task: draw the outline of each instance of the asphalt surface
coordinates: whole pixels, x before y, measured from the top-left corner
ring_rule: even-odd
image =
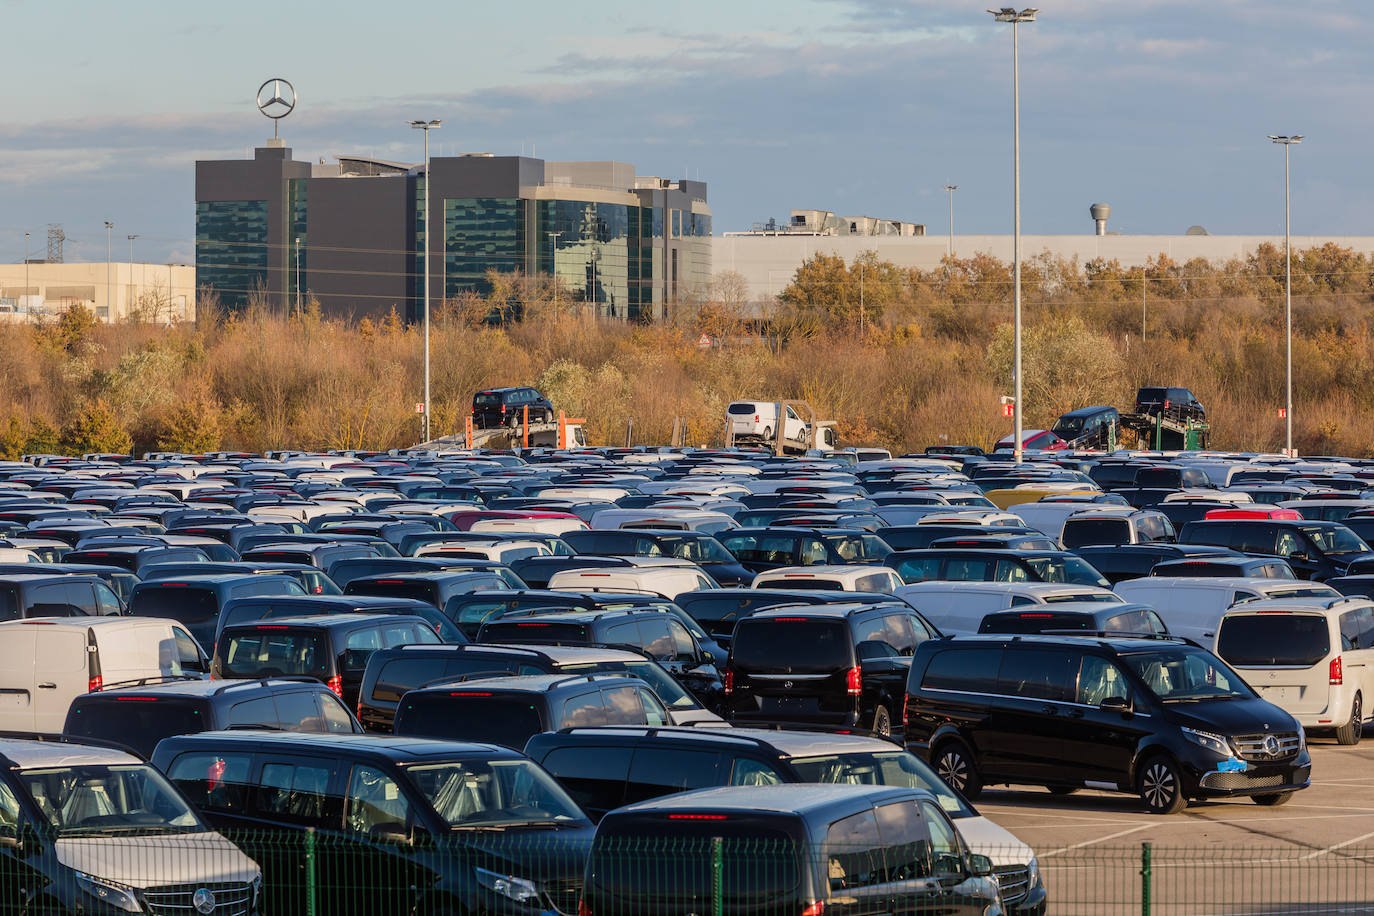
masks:
[[[1194,803],[1177,816],[1155,816],[1143,812],[1135,796],[1087,790],[1058,798],[1043,790],[987,788],[975,804],[981,812],[1035,848],[1049,890],[1052,914],[1164,913],[1169,914],[1374,914],[1374,736],[1356,747],[1339,747],[1330,739],[1312,739],[1312,785],[1280,807],[1263,807],[1243,798]],[[1150,843],[1150,910],[1142,909],[1143,843]]]

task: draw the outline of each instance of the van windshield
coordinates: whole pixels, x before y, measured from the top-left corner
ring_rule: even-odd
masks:
[[[406,767],[405,772],[443,820],[456,830],[543,824],[586,826],[587,821],[574,802],[544,770],[527,760],[501,760],[485,761],[476,759]]]
[[[1330,651],[1329,628],[1325,617],[1313,614],[1239,614],[1223,619],[1217,639],[1218,654],[1229,663],[1238,666],[1312,666],[1321,661]]]
[[[1315,544],[1322,553],[1328,554],[1370,553],[1370,546],[1351,530],[1341,525],[1333,525],[1329,527],[1302,527],[1301,529]]]
[[[96,765],[28,770],[20,772],[20,782],[28,792],[37,808],[61,837],[121,834],[148,835],[207,831],[205,827],[181,797],[153,767],[140,764],[126,766]]]
[[[1125,654],[1123,658],[1156,696],[1164,703],[1194,702],[1212,700],[1252,699],[1255,695],[1239,676],[1214,656],[1202,649],[1187,647],[1178,647],[1165,650]]]
[[[975,817],[977,813],[924,763],[905,750],[874,753],[852,753],[841,755],[793,759],[791,764],[803,782],[834,784],[877,785],[928,790],[936,796],[942,807],[953,818]]]
[[[130,612],[133,616],[165,618],[186,624],[199,623],[216,619],[218,612],[218,602],[212,590],[198,587],[158,586],[159,587],[139,589],[131,603]]]
[[[713,537],[693,538],[667,536],[657,538],[658,553],[650,552],[649,556],[666,556],[698,562],[717,563],[735,563],[736,559]]]
[[[1036,574],[1042,582],[1084,585],[1093,585],[1109,589],[1110,584],[1097,569],[1079,557],[1026,557],[1024,561]]]
[[[645,659],[641,661],[607,662],[559,666],[559,673],[626,672],[642,680],[666,707],[680,709],[696,709],[700,706],[659,663]]]
[[[333,667],[324,635],[314,631],[294,631],[284,627],[262,627],[249,632],[233,634],[222,638],[224,642],[222,676],[226,678],[254,678],[285,675],[308,676],[326,680],[331,676]]]

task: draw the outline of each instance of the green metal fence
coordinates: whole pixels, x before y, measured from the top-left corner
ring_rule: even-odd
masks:
[[[793,841],[714,836],[709,825],[689,824],[674,836],[596,843],[590,852],[594,891],[582,885],[589,850],[547,831],[514,835],[497,831],[469,834],[454,842],[397,834],[358,839],[331,832],[225,832],[243,854],[207,835],[70,837],[49,846],[33,834],[0,845],[0,913],[140,912],[154,916],[243,916],[255,910],[267,916],[330,916],[347,913],[390,916],[478,913],[577,914],[584,896],[593,916],[660,916],[664,914],[792,916],[867,913],[921,914],[979,912],[979,887],[996,880],[1011,903],[1038,900],[1037,879],[1017,850],[984,850],[995,871],[989,880],[970,875],[970,861],[950,857],[926,839],[882,845],[824,845],[811,852]],[[1330,848],[1139,845],[1042,851],[1038,872],[1053,916],[1166,916],[1374,913],[1374,847],[1351,845]]]

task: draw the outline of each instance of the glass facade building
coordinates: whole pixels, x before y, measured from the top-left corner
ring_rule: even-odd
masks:
[[[198,288],[210,288],[222,309],[239,310],[247,308],[254,294],[268,289],[268,206],[266,200],[241,200],[237,201],[199,201],[196,207],[196,280]]]
[[[444,297],[453,297],[468,291],[486,293],[490,287],[487,278],[487,271],[506,273],[526,270],[526,203],[518,198],[445,198],[443,202],[443,237]]]

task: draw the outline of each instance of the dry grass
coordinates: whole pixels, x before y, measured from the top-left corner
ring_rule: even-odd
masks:
[[[1010,287],[1007,266],[981,255],[928,272],[903,271],[866,259],[866,276],[884,278],[860,329],[849,290],[857,271],[835,259],[808,264],[799,285],[766,328],[746,322],[738,296],[724,295],[675,327],[600,322],[517,278],[504,286],[502,308],[528,317],[496,327],[483,322],[492,305],[471,299],[439,310],[432,336],[435,431],[459,432],[475,389],[507,385],[536,384],[569,416],[586,417],[591,442],[622,444],[631,417],[634,443],[667,443],[679,418],[689,445],[721,442],[725,404],[734,399],[803,398],[837,423],[842,441],[910,450],[935,442],[988,444],[1008,431],[997,398],[1010,390]],[[233,320],[170,328],[141,324],[98,326],[78,313],[43,327],[0,326],[0,453],[96,450],[131,443],[136,449],[392,448],[415,443],[420,425],[414,406],[422,397],[421,334],[395,320],[349,324],[325,320],[315,313],[287,320],[255,311]],[[1151,262],[1147,337],[1140,336],[1140,275],[1108,263],[1073,264],[1039,257],[1025,271],[1027,426],[1046,426],[1063,410],[1092,403],[1127,405],[1142,383],[1190,386],[1210,409],[1216,447],[1271,450],[1282,442],[1283,362],[1281,259],[1264,249],[1248,261],[1223,264]],[[1374,455],[1374,344],[1370,262],[1330,247],[1298,255],[1294,278],[1295,438],[1304,452]],[[724,344],[704,351],[695,345],[703,329]],[[807,299],[807,290],[830,290],[824,297]]]

